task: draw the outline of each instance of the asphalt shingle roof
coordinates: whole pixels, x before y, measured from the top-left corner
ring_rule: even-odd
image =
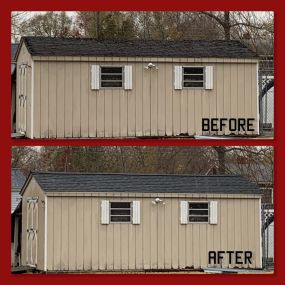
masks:
[[[145,174],[131,174],[117,173],[113,174],[95,173],[81,173],[47,172],[32,172],[33,176],[45,192],[128,192],[151,193],[217,193],[240,194],[261,194],[261,190],[244,177],[240,176],[231,175],[219,176],[221,175],[205,176],[177,175]]]
[[[21,198],[20,191],[24,184],[26,180],[26,178],[20,169],[16,168],[12,168],[11,173],[11,212],[13,213],[16,208],[20,202],[21,200]]]
[[[191,57],[215,57],[238,58],[254,58],[258,56],[239,41],[230,41],[220,40],[208,41],[202,40],[196,41],[186,40],[182,41],[166,40],[99,40],[83,38],[62,38],[40,37],[23,37],[22,39],[31,55],[44,56],[110,56],[133,57]]]
[[[26,180],[26,178],[23,173],[21,169],[17,168],[12,168],[11,173],[11,181],[12,191],[17,191],[21,189],[24,184]]]

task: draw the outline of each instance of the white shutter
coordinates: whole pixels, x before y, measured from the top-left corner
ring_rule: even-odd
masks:
[[[188,201],[180,201],[180,218],[181,224],[188,224]]]
[[[132,88],[132,67],[131,65],[128,65],[124,66],[124,89],[129,90],[133,89]]]
[[[213,89],[213,66],[206,66],[205,71],[205,76],[206,78],[205,83],[205,89],[209,90]]]
[[[132,204],[132,223],[135,224],[140,224],[140,201],[133,201]]]
[[[110,204],[108,200],[102,200],[101,203],[101,224],[109,224],[109,220]]]
[[[99,90],[100,86],[100,66],[98,65],[92,65],[91,68],[91,89],[94,90]]]
[[[182,89],[182,66],[175,66],[174,71],[174,89]]]
[[[218,222],[218,208],[217,210],[218,202],[216,201],[210,201],[210,224],[217,224]]]

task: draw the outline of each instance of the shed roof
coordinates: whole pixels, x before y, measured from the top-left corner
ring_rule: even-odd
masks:
[[[258,56],[239,41],[213,40],[214,41],[198,40],[199,41],[189,40],[178,41],[170,40],[99,40],[87,38],[63,38],[41,37],[21,37],[31,55],[44,56],[110,56],[133,57],[199,57],[215,57],[238,58],[254,58]]]
[[[232,175],[215,175],[211,176],[183,175],[144,174],[106,173],[75,173],[53,172],[34,172],[30,175],[35,178],[44,192],[127,192],[150,193],[216,193],[239,194],[261,194],[261,190],[244,177]]]

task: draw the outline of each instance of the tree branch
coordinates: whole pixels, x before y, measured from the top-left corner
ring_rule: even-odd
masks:
[[[259,26],[253,25],[249,23],[246,23],[238,22],[230,25],[231,27],[240,26],[244,26],[253,28],[258,29],[263,29],[263,26]]]
[[[221,25],[224,26],[224,22],[217,16],[211,13],[212,12],[200,11],[200,13],[206,15],[215,20]]]

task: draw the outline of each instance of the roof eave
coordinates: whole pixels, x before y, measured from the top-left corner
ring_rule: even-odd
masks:
[[[32,178],[33,177],[32,172],[30,172],[25,182],[20,191],[20,194],[22,197],[29,183]]]
[[[22,47],[24,41],[24,37],[22,37],[18,46],[17,49],[14,59],[16,63],[17,62],[20,51]]]

